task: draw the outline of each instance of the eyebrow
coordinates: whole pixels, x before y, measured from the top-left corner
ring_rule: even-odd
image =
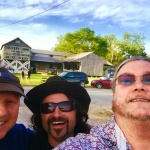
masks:
[[[129,72],[125,72],[123,73],[122,73],[118,75],[117,76],[117,77],[123,75],[134,75],[134,74]],[[150,74],[150,71],[144,71],[146,72],[142,73],[142,75],[145,74]]]

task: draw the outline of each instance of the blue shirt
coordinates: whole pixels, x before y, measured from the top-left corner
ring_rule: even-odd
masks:
[[[32,129],[27,128],[22,124],[15,124],[13,128],[8,132],[4,138],[0,140],[0,150],[27,150],[28,143],[29,141],[32,137],[34,133],[34,131],[30,130]]]

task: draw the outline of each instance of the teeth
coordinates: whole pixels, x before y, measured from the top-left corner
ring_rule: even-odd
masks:
[[[142,99],[135,99],[137,100],[133,100],[133,102],[150,102],[148,100]]]
[[[4,123],[5,122],[0,122],[0,125],[3,125]]]
[[[53,125],[62,124],[65,122],[52,122]]]

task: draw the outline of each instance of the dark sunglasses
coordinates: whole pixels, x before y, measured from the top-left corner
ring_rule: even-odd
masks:
[[[41,113],[46,114],[52,113],[56,110],[55,109],[57,105],[61,111],[64,112],[69,112],[75,109],[75,102],[69,101],[63,101],[65,102],[56,103],[48,102],[50,103],[45,103],[41,104],[41,108],[40,106]]]
[[[123,74],[125,75],[121,75],[117,77],[117,80],[119,84],[124,85],[128,85],[132,84],[136,81],[136,77],[134,75],[128,74]],[[145,74],[141,76],[141,81],[145,84],[150,84],[150,74]]]

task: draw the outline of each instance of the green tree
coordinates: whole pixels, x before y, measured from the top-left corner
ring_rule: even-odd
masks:
[[[114,65],[117,65],[119,60],[122,56],[120,56],[118,46],[118,40],[115,35],[108,35],[104,36],[104,37],[107,42],[107,48],[108,52],[105,57],[105,59]]]
[[[129,58],[133,56],[147,56],[146,52],[145,51],[145,45],[144,41],[145,37],[143,34],[133,33],[134,34],[130,33],[124,33],[123,38],[124,39],[120,40],[118,45],[120,49],[120,52],[121,54],[124,58],[125,59]]]
[[[116,66],[120,63],[126,59],[131,57],[134,56],[147,56],[146,51],[145,53],[144,43],[144,39],[145,39],[144,35],[136,33],[124,33],[123,38],[124,39],[119,40],[114,36],[116,35],[107,35],[103,37],[106,39],[108,47],[107,46],[108,52],[106,55],[105,59],[110,62],[114,65]]]
[[[107,44],[106,40],[102,37],[98,36],[96,36],[94,31],[93,31],[88,28],[82,28],[72,33],[68,33],[65,35],[64,36],[60,35],[57,39],[58,41],[54,48],[55,51],[68,52],[74,54],[85,52],[88,52],[93,51],[100,56],[105,56],[107,52]]]

